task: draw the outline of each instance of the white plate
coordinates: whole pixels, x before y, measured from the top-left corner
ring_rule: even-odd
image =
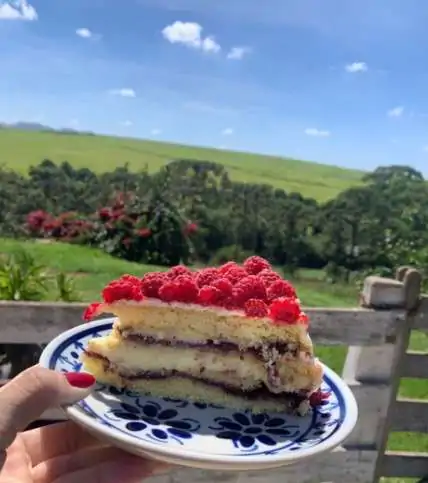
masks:
[[[237,411],[212,405],[206,405],[178,400],[157,398],[98,384],[91,396],[65,409],[68,417],[95,435],[132,453],[151,457],[175,464],[198,468],[221,470],[258,470],[288,465],[326,452],[341,444],[354,428],[357,420],[357,404],[351,391],[338,375],[324,365],[325,374],[322,390],[330,393],[330,397],[304,417],[291,416],[286,414],[272,414],[254,415],[247,411]],[[40,359],[40,365],[61,372],[77,372],[82,370],[80,357],[89,339],[109,334],[114,319],[109,318],[78,326],[58,336],[44,350]]]

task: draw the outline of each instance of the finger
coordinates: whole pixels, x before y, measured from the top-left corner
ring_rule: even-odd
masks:
[[[67,455],[63,455],[41,463],[33,469],[33,479],[34,483],[80,483],[84,481],[108,483],[115,483],[119,481],[122,483],[132,483],[150,475],[166,465],[134,456],[118,449],[109,447],[110,448],[96,448],[86,449]]]
[[[91,376],[86,374],[86,381],[90,387],[83,389],[81,382],[68,374],[62,374],[37,366],[24,371],[0,389],[0,449],[4,449],[10,445],[18,432],[23,430],[31,422],[39,417],[48,407],[71,404],[87,396],[96,380]],[[77,382],[80,387],[74,387],[68,382],[67,376],[75,386]],[[79,378],[85,377],[80,374]]]
[[[25,445],[26,450],[31,459],[33,467],[37,465],[42,461],[50,459],[68,453],[73,453],[84,448],[104,446],[104,444],[90,434],[83,430],[77,425],[70,421],[59,423],[22,433],[20,437]]]
[[[0,483],[31,483],[31,471],[32,465],[29,457],[26,453],[25,448],[22,442],[18,437],[14,442],[5,452],[5,459],[1,465],[0,476]]]

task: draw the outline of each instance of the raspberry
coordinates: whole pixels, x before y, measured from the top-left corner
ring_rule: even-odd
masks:
[[[309,319],[307,315],[303,312],[301,312],[298,322],[304,325],[308,326],[309,324]]]
[[[243,264],[244,269],[250,274],[255,275],[265,269],[271,269],[271,265],[264,258],[257,256],[253,256],[246,259]]]
[[[101,305],[101,303],[93,303],[89,305],[84,312],[83,316],[83,320],[88,321],[92,320],[97,314],[98,310]]]
[[[260,317],[264,317],[268,315],[268,306],[262,300],[256,299],[250,299],[245,302],[244,306],[245,314],[249,317],[253,317],[255,318]]]
[[[144,275],[141,281],[143,294],[148,297],[155,298],[159,298],[159,290],[167,278],[165,274],[161,272],[152,272]]]
[[[178,286],[177,287],[178,301],[186,303],[194,303],[197,301],[198,293],[198,288],[194,280],[191,276],[185,275],[180,275],[174,280],[174,284]]]
[[[122,300],[126,300],[141,301],[143,298],[143,296],[141,284],[141,280],[137,277],[130,275],[125,275],[119,279],[111,282],[103,289],[102,293],[103,299],[106,303],[110,304]]]
[[[293,286],[288,282],[284,280],[277,280],[271,284],[267,291],[268,297],[269,300],[273,300],[281,297],[296,298],[296,292]]]
[[[219,271],[215,268],[206,268],[197,272],[196,277],[196,282],[199,288],[202,288],[203,286],[210,285],[217,277],[219,273]]]
[[[222,292],[218,289],[214,287],[210,286],[204,286],[199,290],[198,297],[198,302],[202,305],[217,305],[222,297]]]
[[[232,284],[227,278],[220,278],[218,279],[213,281],[211,285],[220,291],[223,297],[224,298],[228,298],[232,296],[233,285]]]
[[[233,297],[235,302],[238,307],[243,308],[246,301],[250,299],[259,299],[265,301],[267,298],[266,290],[264,286],[263,281],[256,276],[250,275],[240,280],[233,288]]]
[[[192,277],[185,275],[179,275],[175,280],[171,280],[163,284],[159,289],[159,298],[166,302],[170,302],[174,301],[186,303],[192,303],[196,302],[198,294],[198,289],[196,284]]]
[[[293,325],[298,323],[301,313],[301,309],[297,299],[283,297],[274,300],[270,306],[270,315],[272,319],[279,323],[284,323],[288,325]]]
[[[175,300],[176,300],[177,287],[175,283],[172,281],[168,281],[161,286],[158,291],[158,295],[160,299],[161,300],[165,302],[171,302]]]
[[[191,270],[187,267],[183,265],[178,265],[173,267],[167,272],[168,279],[169,277],[172,281],[176,278],[181,275],[185,275],[192,276],[192,274]]]
[[[141,279],[138,277],[133,275],[125,274],[120,279],[121,281],[128,282],[134,285],[141,285]]]
[[[235,284],[240,280],[241,280],[249,275],[248,274],[242,267],[237,266],[235,267],[231,267],[223,276],[227,279],[234,285]]]
[[[258,277],[262,279],[264,283],[267,288],[275,282],[281,279],[280,275],[270,269],[263,269],[258,275]]]
[[[314,407],[321,405],[322,405],[325,400],[329,398],[330,394],[330,392],[324,392],[319,389],[310,395],[309,401],[311,406]]]
[[[218,271],[222,274],[224,274],[228,272],[231,268],[242,268],[235,262],[229,261],[231,262],[228,262],[219,267]]]

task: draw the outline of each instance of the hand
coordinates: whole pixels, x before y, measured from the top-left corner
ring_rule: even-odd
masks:
[[[95,381],[91,375],[82,373],[62,374],[35,366],[19,375],[0,389],[0,483],[136,483],[165,468],[164,464],[131,455],[120,450],[106,445],[89,435],[72,422],[54,424],[43,428],[22,432],[30,423],[38,418],[47,408],[70,404],[87,397]]]

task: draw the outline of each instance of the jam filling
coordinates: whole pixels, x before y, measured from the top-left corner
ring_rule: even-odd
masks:
[[[241,352],[250,352],[267,363],[270,354],[276,354],[280,356],[287,354],[297,358],[299,351],[299,347],[297,343],[289,343],[281,341],[261,344],[254,347],[241,348],[238,344],[228,341],[208,339],[204,341],[186,341],[174,338],[170,339],[162,339],[152,336],[143,334],[131,333],[125,328],[118,328],[117,330],[124,339],[138,344],[147,345],[152,345],[156,344],[169,347],[196,348],[204,350],[218,350],[224,352],[236,351]]]
[[[86,351],[87,356],[104,361],[104,368],[106,372],[111,372],[116,374],[123,379],[130,382],[140,380],[146,380],[165,379],[173,377],[181,377],[203,383],[212,386],[219,387],[227,393],[245,398],[250,400],[264,398],[273,398],[278,400],[282,400],[288,405],[293,408],[297,408],[302,402],[308,399],[309,395],[309,391],[290,392],[283,392],[278,394],[272,393],[262,382],[258,388],[247,390],[208,379],[203,377],[203,373],[197,377],[193,375],[175,370],[162,371],[138,371],[131,373],[125,373],[121,371],[105,357],[97,353]]]

